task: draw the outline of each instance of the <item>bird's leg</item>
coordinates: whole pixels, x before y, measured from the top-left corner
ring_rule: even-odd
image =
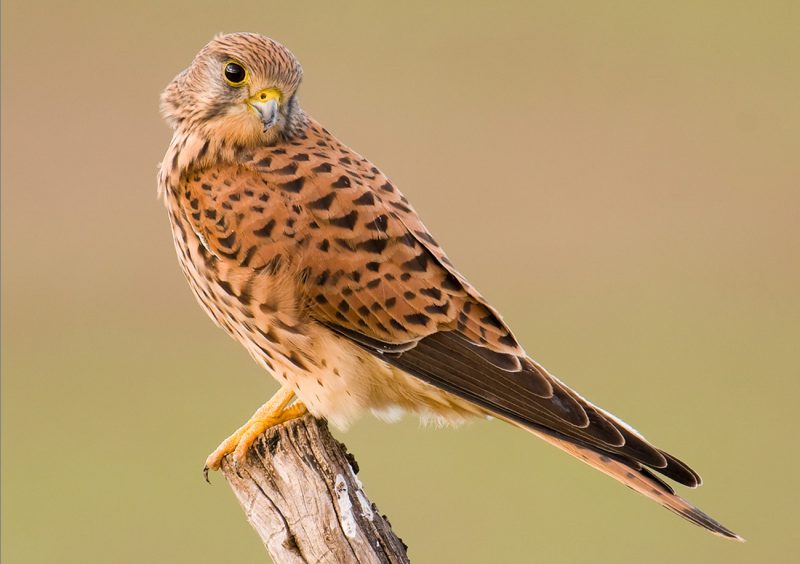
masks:
[[[218,470],[223,458],[232,452],[235,466],[243,461],[248,450],[257,437],[267,429],[271,427],[302,415],[307,411],[305,405],[298,401],[289,407],[289,403],[296,397],[292,388],[282,387],[275,395],[257,410],[247,422],[219,445],[215,451],[209,455],[205,463],[204,472],[206,479],[209,470]]]

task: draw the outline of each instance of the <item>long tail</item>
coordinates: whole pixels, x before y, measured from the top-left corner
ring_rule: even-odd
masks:
[[[677,495],[672,488],[652,472],[656,472],[689,487],[695,487],[701,484],[701,477],[682,461],[650,444],[641,434],[611,414],[594,405],[561,382],[530,358],[517,356],[521,368],[516,371],[489,355],[477,345],[453,332],[438,332],[417,342],[413,348],[400,350],[378,349],[362,340],[358,343],[391,364],[431,384],[480,406],[490,415],[525,429],[664,506],[677,514],[719,536],[739,540],[743,539]]]
[[[631,465],[629,461],[623,461],[608,453],[601,452],[563,440],[541,431],[517,424],[521,427],[596,469],[612,477],[633,490],[646,496],[671,511],[719,536],[743,542],[744,539],[675,493],[672,488],[641,465]]]

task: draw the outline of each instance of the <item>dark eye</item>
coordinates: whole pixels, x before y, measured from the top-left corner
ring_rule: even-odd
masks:
[[[247,78],[247,71],[238,63],[231,61],[226,64],[223,73],[226,80],[231,86],[240,86],[244,84]]]

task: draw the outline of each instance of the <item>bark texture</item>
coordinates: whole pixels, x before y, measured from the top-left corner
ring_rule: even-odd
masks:
[[[261,538],[274,561],[279,564],[312,562],[331,563],[409,563],[405,544],[394,534],[388,521],[367,497],[357,476],[358,468],[356,461],[343,445],[332,437],[325,422],[307,415],[268,430],[253,444],[243,465],[235,470],[227,457],[222,463],[222,471],[244,510],[248,520]]]

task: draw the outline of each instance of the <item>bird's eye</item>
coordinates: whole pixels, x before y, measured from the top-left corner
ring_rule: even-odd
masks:
[[[247,72],[242,65],[234,61],[230,61],[225,65],[223,74],[226,81],[229,85],[236,87],[242,86],[247,81]]]

